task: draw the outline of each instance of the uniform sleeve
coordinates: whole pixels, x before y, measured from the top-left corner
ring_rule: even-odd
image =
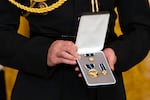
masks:
[[[20,42],[18,41],[24,41],[24,38],[23,38],[17,34],[17,29],[19,25],[19,11],[10,4],[9,4],[8,0],[1,0],[0,3],[0,47],[1,45],[0,52],[0,63],[4,65],[9,62],[12,58],[16,49]]]
[[[120,25],[123,33],[123,35],[118,38],[120,39],[116,41],[111,44],[111,47],[114,49],[117,56],[116,71],[125,71],[127,70],[138,63],[142,60],[143,60],[146,55],[148,54],[150,44],[150,8],[148,2],[148,0],[119,0],[118,5],[118,9]]]
[[[50,75],[52,70],[48,68],[47,63],[47,52],[50,45],[50,44],[54,41],[50,39],[45,37],[35,37],[31,39],[18,34],[17,32],[20,21],[20,12],[18,8],[8,2],[8,0],[0,0],[0,42],[1,49],[0,50],[0,64],[14,68],[18,69],[19,71],[35,75],[44,77],[48,77]]]

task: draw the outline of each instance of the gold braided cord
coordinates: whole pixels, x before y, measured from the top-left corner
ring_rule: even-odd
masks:
[[[94,11],[99,12],[99,7],[98,0],[91,0],[92,12],[96,12]]]
[[[19,8],[24,10],[28,12],[35,13],[43,13],[55,10],[57,8],[58,8],[64,4],[67,0],[59,0],[51,5],[47,7],[39,8],[33,8],[25,6],[19,3],[14,0],[9,0],[9,2],[10,2]]]

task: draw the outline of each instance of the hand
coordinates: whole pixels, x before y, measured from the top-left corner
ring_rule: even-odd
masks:
[[[57,40],[53,42],[48,51],[47,60],[48,67],[49,66],[54,66],[61,63],[70,64],[74,65],[76,64],[76,60],[81,58],[80,57],[80,56],[77,52],[77,46],[71,41]]]
[[[108,61],[109,65],[112,70],[114,70],[114,66],[117,60],[117,58],[113,49],[109,48],[105,48],[104,51],[104,55],[105,53],[106,58]]]
[[[82,75],[81,72],[78,66],[76,66],[75,69],[76,72],[80,72],[78,73],[78,77],[80,77],[81,79]]]

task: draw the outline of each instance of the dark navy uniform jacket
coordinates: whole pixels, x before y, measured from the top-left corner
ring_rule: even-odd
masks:
[[[150,36],[150,10],[148,0],[99,0],[99,5],[100,11],[108,11],[111,15],[107,34],[105,43],[105,47],[109,47],[113,48],[117,56],[117,61],[114,73],[115,77],[117,81],[115,85],[100,86],[91,88],[86,85],[84,79],[77,76],[78,73],[74,71],[74,66],[67,65],[63,64],[57,65],[56,67],[50,68],[47,65],[47,52],[50,45],[57,39],[68,39],[61,36],[66,35],[73,36],[76,34],[79,20],[77,19],[85,12],[91,12],[91,7],[90,0],[68,0],[60,7],[52,11],[45,15],[41,14],[37,14],[31,13],[27,18],[29,22],[30,26],[30,38],[27,38],[21,35],[17,34],[17,30],[20,22],[19,21],[20,15],[22,15],[22,10],[12,4],[6,0],[0,0],[0,63],[7,66],[18,69],[19,71],[13,91],[12,96],[12,100],[126,100],[122,76],[122,72],[127,70],[142,60],[147,54],[149,50]],[[119,37],[117,37],[114,31],[114,28],[116,16],[114,9],[117,5],[119,16],[119,20],[123,34]],[[24,2],[22,4],[29,6],[29,0],[21,0]],[[45,2],[49,5],[53,2],[57,1],[48,0]],[[70,38],[69,40],[75,41]],[[22,1],[16,0],[20,2]]]

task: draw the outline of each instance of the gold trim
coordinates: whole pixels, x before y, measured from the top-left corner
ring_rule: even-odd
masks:
[[[94,5],[94,0],[91,0],[92,12],[95,12]]]
[[[47,0],[33,0],[35,2],[45,2]],[[31,0],[31,1],[32,1],[32,0]]]
[[[98,2],[99,4],[98,0],[91,0],[92,12],[99,12],[99,5]]]
[[[95,0],[96,12],[99,12],[98,1],[99,0]]]
[[[55,10],[57,8],[58,8],[64,4],[67,0],[59,0],[51,5],[47,7],[41,8],[34,8],[28,7],[19,3],[14,0],[7,0],[19,8],[24,10],[28,12],[35,13],[43,13]]]

